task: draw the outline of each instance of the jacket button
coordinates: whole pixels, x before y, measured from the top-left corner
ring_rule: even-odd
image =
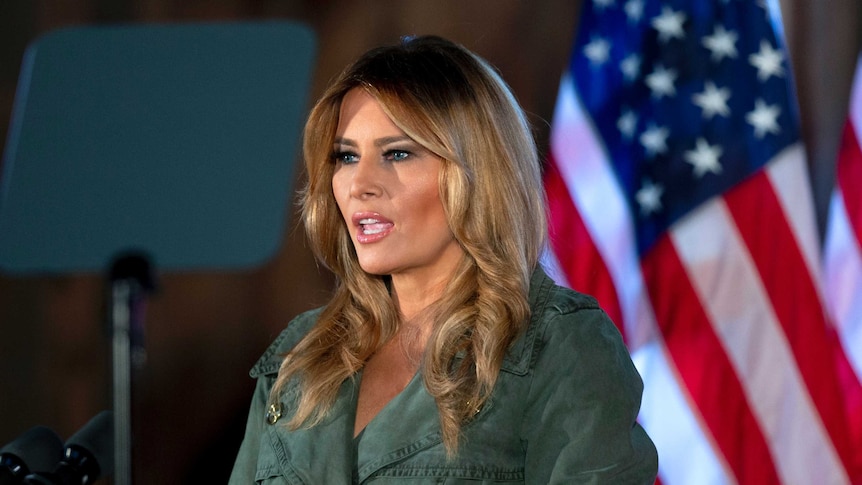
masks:
[[[282,416],[282,408],[280,403],[274,403],[270,405],[265,416],[266,422],[271,425],[275,424]]]

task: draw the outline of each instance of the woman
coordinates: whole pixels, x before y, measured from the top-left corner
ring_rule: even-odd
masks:
[[[258,380],[245,436],[230,483],[469,483],[653,483],[657,465],[656,449],[636,420],[643,386],[616,329],[592,298],[555,286],[538,265],[546,231],[544,197],[536,148],[526,118],[506,85],[487,63],[462,47],[436,37],[422,37],[370,51],[341,74],[312,109],[304,134],[304,156],[309,179],[303,195],[303,218],[316,257],[338,277],[331,303],[294,319],[250,372]]]

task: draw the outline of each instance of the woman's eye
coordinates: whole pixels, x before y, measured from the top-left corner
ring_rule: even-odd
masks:
[[[385,153],[385,159],[392,161],[402,161],[408,158],[412,154],[405,150],[390,150]]]
[[[332,158],[334,162],[342,164],[349,164],[358,162],[359,158],[357,154],[350,152],[342,151],[333,153]]]

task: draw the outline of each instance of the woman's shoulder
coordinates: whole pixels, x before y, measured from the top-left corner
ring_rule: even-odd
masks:
[[[543,279],[543,288],[539,298],[532,299],[533,313],[525,344],[529,351],[523,353],[529,356],[530,368],[537,390],[547,386],[549,390],[568,381],[573,393],[614,394],[615,398],[634,405],[639,401],[642,388],[642,382],[632,362],[627,348],[618,328],[593,297],[552,283],[548,283]]]
[[[625,349],[622,337],[617,327],[592,296],[558,285],[544,273],[538,278],[539,290],[531,295],[531,304],[532,312],[531,325],[535,338],[542,342],[543,346],[562,347],[567,350],[574,350],[572,346],[582,350],[597,346],[606,348]]]
[[[270,345],[250,371],[251,377],[256,378],[262,375],[271,374],[277,372],[285,355],[309,332],[311,328],[317,321],[323,307],[304,312],[298,315],[288,323],[278,336]]]
[[[539,326],[543,332],[563,332],[587,329],[594,326],[614,325],[594,297],[559,285],[540,268],[533,276],[531,283],[530,297],[531,315],[531,326]]]
[[[560,359],[571,361],[579,355],[602,348],[606,351],[618,352],[620,347],[624,348],[621,337],[616,327],[593,297],[556,284],[541,268],[537,268],[532,277],[529,298],[531,310],[530,322],[525,331],[512,345],[504,360],[503,369],[516,374],[526,374],[540,357],[546,357],[551,354],[559,355]]]
[[[558,285],[552,292],[546,305],[535,315],[531,324],[536,326],[535,332],[538,345],[545,352],[555,352],[573,357],[577,354],[595,356],[602,353],[619,354],[627,351],[618,328],[593,297]]]

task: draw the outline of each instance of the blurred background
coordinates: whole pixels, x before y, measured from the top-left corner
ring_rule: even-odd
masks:
[[[146,326],[147,364],[134,377],[134,462],[136,483],[225,483],[241,438],[253,386],[248,370],[290,318],[327,300],[332,279],[314,263],[292,208],[280,251],[266,265],[248,271],[159,274],[161,291],[150,301]],[[301,20],[312,28],[319,39],[310,99],[316,99],[330,78],[362,52],[377,45],[395,42],[403,35],[438,34],[460,42],[489,60],[509,83],[533,122],[540,149],[545,151],[560,77],[566,66],[578,19],[580,1],[456,0],[380,0],[376,1],[320,0],[186,0],[2,0],[0,9],[0,141],[4,143],[25,45],[43,33],[66,26],[123,23],[159,23],[275,19]],[[31,426],[42,423],[66,438],[99,411],[110,407],[110,348],[105,324],[104,274],[90,274],[50,277],[22,277],[0,274],[0,443],[6,443]],[[847,108],[851,79],[859,49],[862,8],[857,0],[782,0],[781,5],[800,106],[803,130],[821,226],[834,176],[834,159]]]

